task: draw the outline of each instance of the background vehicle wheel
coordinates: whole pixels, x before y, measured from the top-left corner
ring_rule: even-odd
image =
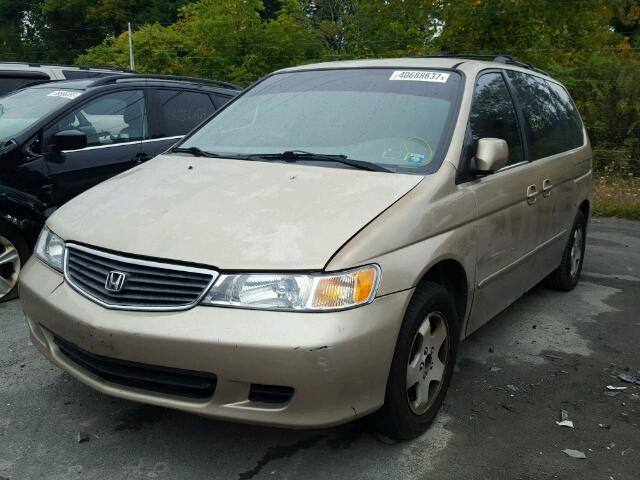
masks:
[[[578,211],[571,233],[563,254],[560,266],[549,275],[546,282],[547,286],[556,289],[566,291],[572,290],[578,283],[583,264],[586,241],[586,219],[582,211]]]
[[[399,334],[387,384],[385,404],[377,414],[378,426],[387,436],[399,440],[414,438],[424,432],[434,419],[447,391],[454,367],[459,337],[459,327],[453,298],[445,288],[432,282],[423,282],[418,287],[408,307]]]
[[[0,302],[8,300],[17,297],[17,280],[21,269],[29,256],[29,250],[19,231],[14,227],[4,222],[0,222]]]

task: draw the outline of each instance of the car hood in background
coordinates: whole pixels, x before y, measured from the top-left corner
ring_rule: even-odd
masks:
[[[312,166],[304,163],[292,164],[220,159],[174,155],[163,155],[90,189],[58,210],[47,222],[52,230],[65,239],[120,252],[208,265],[227,270],[322,269],[334,253],[364,226],[420,182],[422,176],[373,172],[352,169]]]

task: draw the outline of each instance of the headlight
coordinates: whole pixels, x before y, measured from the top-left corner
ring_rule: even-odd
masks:
[[[201,302],[206,305],[272,310],[295,311],[324,311],[345,309],[369,303],[374,299],[380,279],[380,268],[376,265],[370,265],[351,270],[326,274],[249,274],[221,275]]]
[[[38,258],[51,267],[61,272],[63,271],[63,264],[65,249],[65,244],[63,240],[52,232],[45,226],[41,232],[35,248],[35,253]]]

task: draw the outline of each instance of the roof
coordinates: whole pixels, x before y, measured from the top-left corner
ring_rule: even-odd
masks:
[[[196,87],[210,91],[220,91],[225,92],[239,90],[239,88],[232,88],[226,84],[220,85],[211,79],[208,84],[204,78],[200,83],[194,79],[174,77],[169,78],[138,75],[116,75],[112,76],[97,78],[90,78],[74,80],[62,80],[52,81],[31,86],[26,88],[54,88],[80,90],[86,90],[94,88],[117,85],[129,84],[145,86],[151,83],[156,85],[161,84],[165,86]]]
[[[92,84],[95,79],[87,78],[89,79],[51,81],[28,86],[25,88],[60,88],[64,89],[85,90]]]
[[[129,82],[165,82],[174,83],[178,82],[184,84],[194,84],[202,86],[207,86],[240,91],[241,87],[231,83],[202,77],[193,77],[172,75],[156,74],[139,74],[120,75],[116,74],[95,79],[92,86],[96,86],[109,84]]]
[[[441,58],[426,58],[408,57],[406,58],[392,58],[376,59],[356,60],[334,61],[303,65],[279,70],[281,72],[297,71],[323,69],[368,68],[378,68],[382,67],[397,68],[411,67],[420,68],[451,68],[460,63],[461,59]]]
[[[334,61],[303,65],[279,70],[279,72],[308,71],[306,70],[325,69],[370,68],[444,68],[451,69],[461,64],[473,63],[482,65],[486,68],[503,68],[507,65],[535,71],[542,74],[547,75],[546,73],[536,68],[531,64],[520,62],[507,55],[493,56],[486,56],[444,55],[440,56],[436,55],[434,56],[389,58],[357,60]]]

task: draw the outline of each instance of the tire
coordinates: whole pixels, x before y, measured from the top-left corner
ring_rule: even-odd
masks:
[[[29,249],[19,230],[6,222],[0,221],[0,303],[17,297],[17,280],[21,269],[29,257]]]
[[[455,362],[459,337],[459,327],[454,301],[450,293],[440,285],[432,282],[423,282],[418,287],[408,307],[400,330],[388,379],[384,405],[376,414],[377,425],[386,436],[398,440],[405,440],[417,437],[429,427],[438,412],[450,383]],[[443,332],[445,337],[442,341],[439,351],[435,352]],[[414,379],[417,383],[409,385]],[[435,380],[440,375],[440,381]]]
[[[546,284],[549,287],[557,290],[566,291],[572,290],[578,283],[582,269],[584,257],[586,241],[586,219],[583,213],[579,210],[576,216],[567,244],[563,253],[562,260],[559,266],[547,277]]]

